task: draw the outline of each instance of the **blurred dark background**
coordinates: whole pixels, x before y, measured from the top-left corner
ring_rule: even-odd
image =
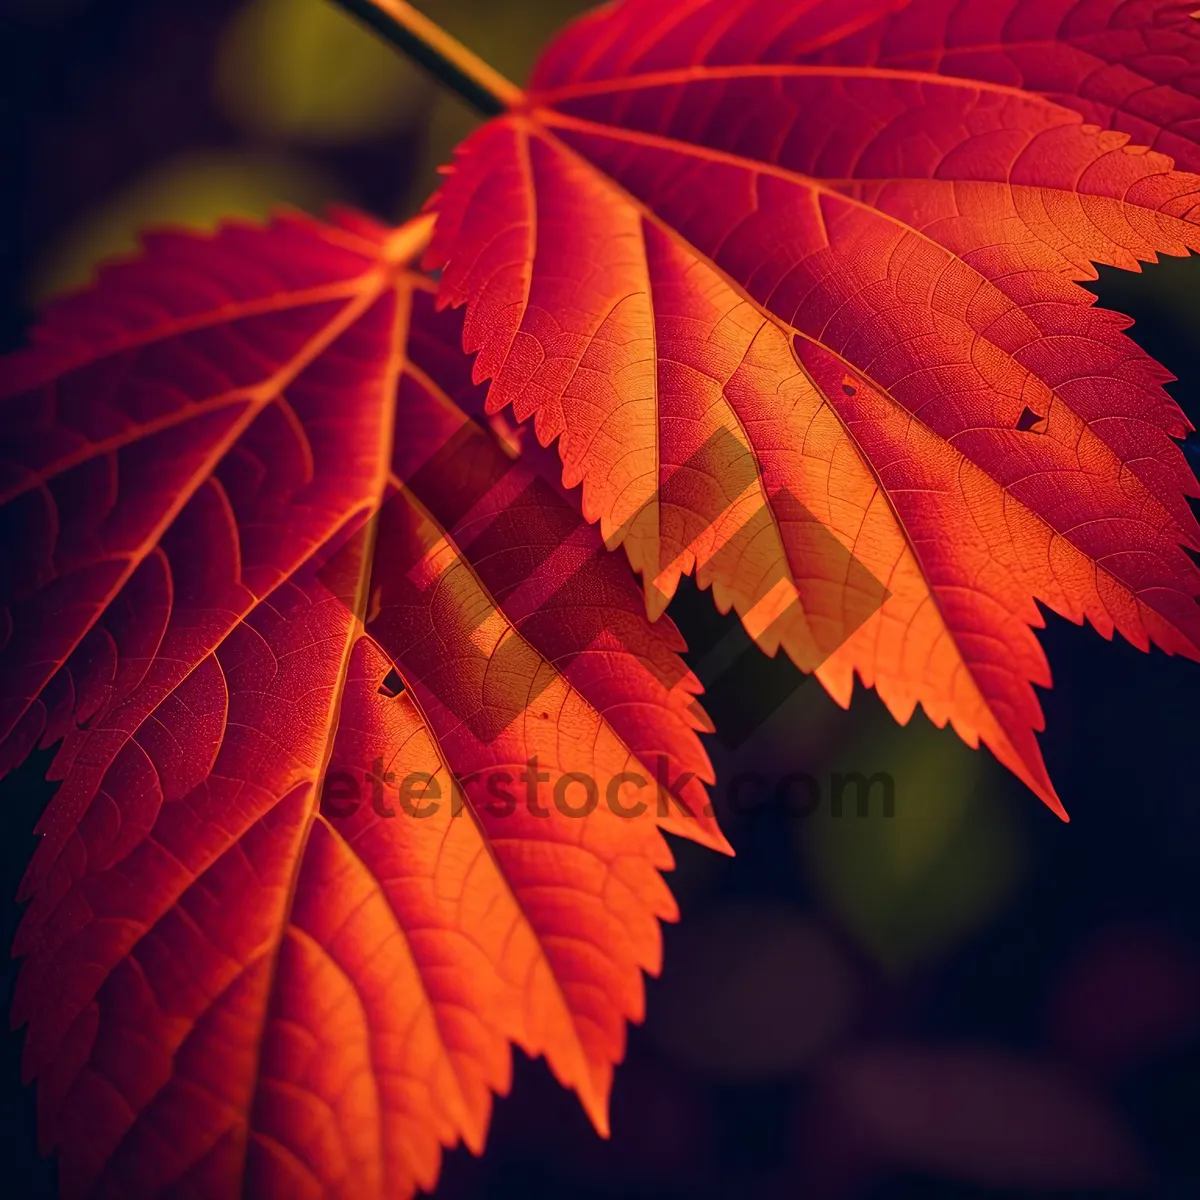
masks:
[[[859,691],[848,714],[782,664],[758,657],[742,684],[747,698],[792,693],[737,751],[711,745],[724,784],[736,771],[808,772],[823,790],[815,812],[797,821],[764,793],[751,814],[721,813],[738,857],[729,860],[681,843],[673,883],[684,919],[666,931],[666,977],[649,983],[647,1025],[633,1030],[612,1098],[612,1140],[602,1143],[542,1065],[517,1057],[513,1095],[498,1102],[486,1156],[447,1155],[440,1197],[905,1197],[1200,1196],[1200,665],[1141,653],[1049,615],[1043,638],[1055,675],[1042,747],[1073,823],[1064,826],[990,759],[919,717],[899,730],[872,694]],[[473,126],[472,113],[321,0],[213,0],[171,5],[142,0],[0,0],[2,349],[16,347],[47,296],[86,281],[98,257],[130,251],[145,223],[208,225],[223,214],[261,214],[280,201],[315,209],[340,200],[396,221],[417,210],[453,144]],[[1169,260],[1138,275],[1105,271],[1097,286],[1102,303],[1136,317],[1135,337],[1180,378],[1172,391],[1195,422],[1200,420],[1200,261]],[[521,81],[545,38],[583,5],[574,0],[433,0],[422,6],[500,69]],[[36,1153],[34,1092],[19,1083],[20,1031],[3,1040],[0,1186],[11,1196],[52,1196],[55,1166]],[[49,794],[42,753],[0,786],[3,936],[7,945],[21,913],[11,898],[33,845],[31,829]],[[886,772],[895,780],[895,815],[831,815],[833,772]],[[671,609],[687,633],[702,639],[711,621],[709,599],[687,588]],[[6,1011],[17,967],[3,975]]]

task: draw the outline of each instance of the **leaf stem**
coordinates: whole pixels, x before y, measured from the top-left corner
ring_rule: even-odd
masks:
[[[521,105],[525,98],[523,91],[405,0],[333,0],[393,44],[451,88],[485,116],[495,116]]]

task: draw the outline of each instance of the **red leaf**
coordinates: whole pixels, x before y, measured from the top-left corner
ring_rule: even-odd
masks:
[[[464,143],[435,205],[439,218],[427,264],[443,268],[440,303],[467,306],[465,341],[479,379],[492,378],[487,408],[531,416],[543,445],[558,438],[566,485],[583,482],[583,508],[612,544],[620,539],[646,582],[652,616],[667,604],[681,573],[695,572],[723,611],[733,605],[768,654],[780,647],[847,704],[856,672],[904,723],[918,703],[974,746],[981,741],[1062,816],[1035,737],[1044,720],[1031,684],[1049,685],[1049,669],[1031,629],[1044,623],[1036,602],[1139,645],[1200,657],[1200,574],[1181,546],[1200,549],[1200,531],[1185,499],[1199,490],[1176,443],[1191,427],[1161,386],[1171,377],[1122,333],[1128,320],[1092,307],[1093,262],[1127,267],[1200,246],[1200,180],[1058,103],[1078,93],[1074,108],[1178,151],[1196,147],[1198,29],[1177,5],[1110,1],[838,0],[799,5],[772,0],[626,0],[585,18],[545,52],[526,105],[490,122]],[[888,595],[876,595],[845,567],[848,550]]]
[[[406,265],[428,236],[427,218],[390,233],[355,215],[330,226],[286,215],[266,229],[230,224],[212,238],[157,234],[140,260],[107,269],[96,289],[53,309],[28,352],[7,364],[0,419],[6,450],[2,478],[7,569],[4,715],[12,757],[66,734],[52,773],[61,780],[22,891],[30,902],[14,947],[24,957],[13,1018],[26,1025],[25,1076],[38,1078],[42,1144],[59,1148],[65,1193],[398,1196],[434,1185],[442,1146],[482,1147],[493,1093],[508,1089],[511,1042],[545,1058],[603,1131],[613,1064],[623,1056],[625,1021],[642,1019],[642,972],[660,968],[659,922],[676,911],[660,873],[672,864],[659,824],[719,847],[725,843],[703,807],[711,770],[694,731],[704,723],[673,625],[647,623],[635,579],[555,489],[464,414],[473,397],[455,316],[434,314],[429,283]],[[621,803],[650,802],[644,819],[623,819],[605,802],[583,820],[568,817],[593,779],[603,793],[625,771]],[[694,812],[657,818],[655,774],[665,771]]]
[[[930,74],[971,79],[1041,94],[1080,113],[1089,122],[1129,134],[1133,141],[1174,157],[1181,168],[1200,171],[1200,24],[1192,2],[1175,0],[825,0],[800,6],[789,0],[702,0],[665,5],[654,0],[627,0],[616,15],[599,10],[575,23],[543,58],[533,82],[535,90],[629,74],[691,67],[700,61],[725,66],[754,60],[766,64],[806,63],[855,68],[872,67],[921,79]]]

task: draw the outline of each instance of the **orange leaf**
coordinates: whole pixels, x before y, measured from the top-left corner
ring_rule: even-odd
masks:
[[[487,409],[533,417],[542,444],[558,439],[566,485],[583,484],[583,510],[643,575],[653,616],[693,570],[724,612],[732,605],[768,654],[782,648],[845,705],[856,673],[904,723],[918,704],[974,747],[980,740],[1063,817],[1035,737],[1044,720],[1031,684],[1049,685],[1049,670],[1031,628],[1043,624],[1037,603],[1141,646],[1200,657],[1200,575],[1182,547],[1200,548],[1200,532],[1184,496],[1200,493],[1176,443],[1191,427],[1161,387],[1170,377],[1122,332],[1129,321],[1092,307],[1093,262],[1126,267],[1200,247],[1200,180],[1056,101],[1177,150],[1195,147],[1196,86],[1197,28],[1177,5],[1162,3],[886,0],[781,5],[773,0],[626,0],[585,17],[547,50],[525,102],[467,139],[433,205],[439,217],[426,265],[443,268],[439,303],[466,306],[465,341],[479,380],[492,379]],[[863,590],[868,574],[888,589],[881,608]],[[847,572],[847,550],[865,571]]]
[[[625,1021],[642,1018],[642,972],[660,969],[659,920],[674,918],[661,825],[723,848],[702,787],[713,776],[695,732],[705,724],[674,626],[648,624],[634,576],[535,466],[512,458],[477,420],[458,318],[434,313],[430,283],[407,265],[429,236],[427,217],[392,232],[346,213],[333,226],[284,215],[267,229],[229,224],[211,238],[156,234],[142,259],[107,269],[97,288],[52,310],[30,350],[7,363],[0,413],[6,446],[1,521],[24,536],[7,540],[4,720],[8,761],[63,738],[51,774],[63,782],[45,814],[22,894],[30,901],[14,947],[24,957],[13,1018],[27,1025],[25,1076],[38,1078],[42,1145],[59,1149],[65,1193],[404,1196],[434,1186],[443,1146],[483,1147],[493,1094],[509,1087],[511,1042],[544,1057],[603,1132],[613,1064],[624,1054]],[[694,813],[661,805],[663,779]]]

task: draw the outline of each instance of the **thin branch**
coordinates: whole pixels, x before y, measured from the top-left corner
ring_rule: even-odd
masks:
[[[460,95],[485,116],[495,116],[521,105],[525,98],[522,90],[404,0],[333,0],[392,43]]]

